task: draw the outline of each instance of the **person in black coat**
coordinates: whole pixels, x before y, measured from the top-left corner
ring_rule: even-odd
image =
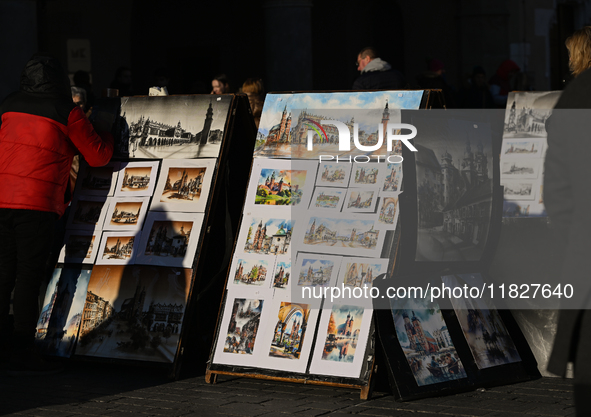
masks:
[[[385,90],[395,90],[408,88],[407,84],[402,73],[392,68],[390,64],[378,57],[377,49],[370,47],[366,47],[359,52],[357,60],[357,69],[361,72],[360,76],[356,79],[352,87],[353,90],[372,90],[376,89]]]
[[[591,138],[591,62],[591,26],[587,26],[573,34],[566,42],[569,53],[569,65],[575,78],[565,89],[556,105],[552,115],[547,122],[548,146],[545,162],[544,185],[544,203],[557,239],[566,248],[560,283],[563,287],[569,283],[574,287],[574,294],[572,298],[565,299],[560,314],[554,346],[547,368],[550,372],[564,376],[568,362],[574,362],[575,381],[575,405],[578,416],[591,416],[591,402],[588,397],[591,392],[591,361],[588,356],[591,351],[591,268],[591,258],[589,254],[591,247],[591,188],[589,180],[591,176]]]

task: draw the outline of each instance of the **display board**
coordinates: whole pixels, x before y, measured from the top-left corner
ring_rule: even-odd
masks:
[[[374,299],[378,332],[394,395],[398,400],[408,400],[527,380],[539,376],[534,358],[525,339],[508,310],[498,310],[490,294],[491,279],[486,273],[496,250],[501,222],[503,195],[500,183],[498,150],[493,141],[495,117],[485,112],[457,110],[409,113],[407,121],[416,127],[418,134],[413,140],[418,152],[403,152],[403,192],[400,196],[400,238],[395,268],[386,278],[374,282],[382,294],[393,288],[400,290],[383,299]]]
[[[427,108],[434,94],[422,91],[345,92],[269,94],[264,104],[240,229],[236,241],[231,267],[228,272],[226,296],[221,306],[215,343],[212,348],[206,379],[212,383],[219,374],[359,388],[363,399],[368,397],[375,358],[375,330],[372,303],[366,299],[326,297],[326,291],[338,287],[360,290],[371,286],[375,278],[393,268],[396,249],[395,233],[402,172],[400,166],[401,143],[395,140],[391,149],[386,151],[389,123],[401,123],[401,109]],[[342,140],[356,147],[342,147]]]
[[[253,152],[255,128],[245,95],[200,96],[126,97],[120,99],[119,114],[114,126],[116,152],[113,163],[95,169],[82,162],[59,265],[49,286],[39,322],[36,341],[48,352],[59,355],[108,360],[142,361],[170,367],[171,375],[177,375],[184,346],[183,336],[199,328],[197,301],[204,291],[220,290],[223,279],[214,280],[216,271],[200,260],[214,261],[216,268],[227,269],[228,259],[223,248],[235,231],[229,221],[237,222],[238,212],[230,208],[225,188],[231,174],[234,194],[232,204],[241,204],[246,188],[246,176],[250,163],[239,159],[240,154]],[[213,273],[208,279],[202,274]]]

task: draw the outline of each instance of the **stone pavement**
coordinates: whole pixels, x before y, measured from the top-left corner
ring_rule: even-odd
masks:
[[[537,416],[574,416],[572,381],[550,378],[449,396],[399,403],[390,394],[375,392],[370,401],[359,400],[359,391],[342,388],[330,388],[307,385],[219,376],[217,385],[206,385],[203,375],[170,382],[160,370],[84,363],[68,363],[66,371],[57,375],[42,377],[15,377],[0,376],[0,415],[52,416],[63,417],[86,415],[93,416],[232,416],[279,416],[291,414],[304,417],[319,416],[345,417],[354,414],[364,416],[400,416],[419,417],[442,416],[532,417]]]

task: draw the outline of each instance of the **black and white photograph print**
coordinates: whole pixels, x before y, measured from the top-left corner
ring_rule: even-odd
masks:
[[[206,207],[216,162],[216,159],[210,158],[206,159],[182,160],[176,159],[163,161],[159,178],[152,201],[150,209],[156,211],[204,212]]]
[[[507,109],[505,115],[504,138],[514,138],[547,137],[545,126],[546,121],[551,114],[554,107],[560,95],[560,91],[552,91],[550,92],[515,92],[509,93],[507,104]]]
[[[122,162],[120,166],[120,170],[115,191],[115,197],[123,197],[152,196],[155,186],[158,174],[159,161],[145,161],[143,162]]]
[[[149,204],[150,197],[115,197],[111,199],[102,230],[109,230],[113,231],[124,230],[141,230]]]
[[[102,235],[99,251],[96,261],[97,265],[103,264],[118,265],[133,265],[137,247],[139,244],[141,232],[137,231],[127,231],[125,232],[104,232]]]
[[[425,123],[422,127],[423,134],[414,143],[418,150],[415,154],[418,200],[418,234],[415,261],[479,261],[488,238],[493,192],[492,142],[489,128],[469,122],[458,122],[453,124],[448,120],[437,120],[432,123]]]
[[[179,213],[149,212],[143,229],[138,253],[135,260],[135,264],[155,265],[190,268],[192,267],[198,244],[204,216],[202,213]]]
[[[112,198],[108,197],[87,196],[74,197],[71,206],[70,213],[67,224],[67,229],[89,230],[96,231],[102,230],[102,228],[108,207]]]
[[[84,195],[109,196],[113,196],[118,176],[119,167],[120,163],[115,161],[111,162],[104,166],[100,167],[90,167],[86,162],[82,161],[80,163],[80,169],[76,183],[76,195]]]
[[[127,143],[129,158],[168,159],[187,159],[209,157],[218,158],[232,97],[228,96],[212,96],[196,95],[195,96],[137,97],[122,98],[120,114],[120,132],[123,143]]]

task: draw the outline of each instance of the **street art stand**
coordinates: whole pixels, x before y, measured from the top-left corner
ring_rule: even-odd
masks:
[[[250,155],[254,145],[256,129],[246,94],[210,96],[122,97],[97,103],[94,118],[114,122],[115,154],[112,162],[104,168],[92,168],[82,163],[67,226],[62,253],[48,288],[37,330],[37,345],[47,354],[84,360],[152,366],[163,369],[171,378],[178,378],[182,363],[188,372],[202,372],[209,350],[202,348],[212,343],[217,304],[222,295],[223,281],[237,227],[251,163]]]
[[[341,285],[353,288],[369,285],[376,276],[393,273],[398,257],[397,204],[400,187],[400,163],[358,165],[354,163],[323,163],[318,154],[352,157],[356,150],[338,153],[339,132],[321,122],[332,119],[345,120],[351,133],[354,121],[371,127],[359,133],[361,143],[375,143],[379,129],[369,131],[380,123],[399,122],[402,111],[431,108],[440,91],[312,92],[273,93],[267,96],[261,119],[240,229],[234,244],[233,257],[226,281],[226,292],[219,309],[216,335],[207,368],[206,382],[214,384],[219,374],[267,380],[359,389],[361,400],[370,398],[376,366],[376,329],[371,302],[350,300],[339,302],[324,297],[321,301],[301,300],[294,295],[303,288],[318,290]],[[307,139],[312,141],[314,150],[306,148]],[[395,149],[392,155],[399,155],[400,149]]]
[[[480,388],[519,382],[540,377],[535,360],[527,342],[509,310],[504,308],[500,287],[487,272],[495,253],[500,231],[504,191],[499,182],[499,160],[500,140],[495,141],[498,120],[489,113],[451,110],[439,111],[413,113],[404,121],[416,127],[419,132],[413,142],[418,151],[413,153],[403,149],[404,190],[400,198],[399,241],[395,267],[385,278],[373,282],[384,293],[390,288],[420,288],[424,293],[400,292],[390,298],[374,300],[378,339],[382,349],[394,396],[401,401],[456,393]]]

